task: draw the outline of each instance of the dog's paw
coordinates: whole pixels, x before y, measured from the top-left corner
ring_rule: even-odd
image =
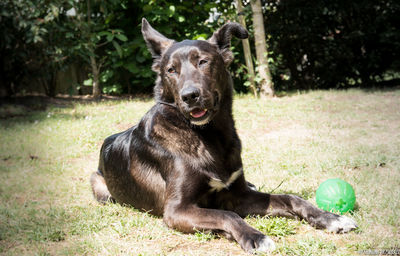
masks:
[[[269,238],[260,232],[254,232],[243,234],[242,238],[241,239],[237,241],[245,251],[252,254],[263,253],[268,253],[274,251],[276,247],[274,242]]]
[[[332,221],[332,222],[328,224],[326,228],[328,232],[337,233],[346,233],[357,228],[358,227],[356,222],[352,219],[346,216],[339,216],[337,219],[333,220]]]
[[[269,238],[265,236],[264,238],[259,241],[255,243],[255,247],[256,246],[252,253],[257,253],[259,252],[266,253],[274,251],[276,248],[274,241]]]

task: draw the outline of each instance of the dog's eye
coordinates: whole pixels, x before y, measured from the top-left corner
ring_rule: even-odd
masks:
[[[176,73],[176,69],[172,67],[168,69],[167,72],[171,74],[175,74]]]
[[[208,60],[203,59],[199,61],[199,66],[203,65],[209,62],[208,61]]]

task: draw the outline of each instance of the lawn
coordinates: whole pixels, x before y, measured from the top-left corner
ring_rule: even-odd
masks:
[[[0,104],[0,254],[5,255],[246,255],[236,243],[210,234],[199,233],[188,235],[167,228],[160,219],[132,208],[116,204],[100,205],[93,200],[89,184],[89,176],[97,167],[99,150],[104,137],[128,128],[137,122],[153,103],[151,99],[135,99],[131,100],[108,100],[100,103],[60,100],[47,106]],[[357,255],[360,250],[400,247],[400,91],[372,91],[350,90],[346,91],[317,91],[286,96],[267,101],[253,99],[249,96],[236,95],[234,106],[234,116],[243,147],[242,155],[247,179],[266,192],[299,194],[315,204],[315,191],[321,182],[329,178],[341,178],[349,182],[355,189],[357,200],[356,210],[350,216],[358,222],[359,228],[355,231],[344,235],[330,234],[322,230],[317,230],[302,222],[281,218],[247,217],[246,221],[270,236],[277,244],[276,255]]]

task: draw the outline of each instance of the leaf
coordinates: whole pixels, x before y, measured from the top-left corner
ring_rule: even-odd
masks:
[[[193,37],[193,40],[206,40],[207,36],[207,34],[203,33],[201,34],[199,34]]]
[[[102,31],[97,34],[100,36],[107,36],[111,34],[110,32],[106,31]]]
[[[41,37],[37,35],[36,34],[33,38],[33,41],[34,43],[41,42],[43,41]]]
[[[143,11],[146,13],[151,11],[153,7],[150,5],[146,5],[143,7]]]
[[[140,63],[143,63],[146,59],[143,55],[137,54],[136,57],[136,61]]]
[[[107,35],[106,39],[108,42],[113,41],[114,43],[113,38],[114,40],[114,35],[110,33],[110,34]]]
[[[125,42],[129,39],[123,34],[116,34],[115,37],[121,41]]]
[[[167,16],[171,17],[175,14],[175,10],[176,10],[175,6],[171,5],[169,8],[169,15]]]
[[[117,51],[118,55],[122,58],[122,53],[123,55],[122,50],[120,46],[116,41],[112,41],[112,43]]]
[[[132,62],[124,66],[128,71],[134,74],[141,72],[140,71],[140,69],[138,69],[135,63],[136,62]]]
[[[186,20],[184,16],[179,16],[178,19],[179,22],[181,23],[185,21]]]
[[[88,79],[83,82],[84,86],[92,86],[93,82],[94,81],[90,78]]]
[[[257,76],[254,78],[254,81],[259,84],[263,79],[261,77]]]

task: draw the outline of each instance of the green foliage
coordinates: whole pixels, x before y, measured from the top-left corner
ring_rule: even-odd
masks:
[[[221,12],[230,7],[230,1],[222,1],[218,4],[205,1],[195,1],[197,2],[185,1],[180,2],[172,1],[124,1],[125,9],[118,12],[113,12],[120,14],[114,16],[109,24],[120,24],[120,26],[125,28],[125,33],[128,39],[123,50],[123,54],[122,58],[117,58],[113,52],[109,67],[116,71],[112,80],[110,80],[110,84],[121,84],[121,92],[129,93],[134,92],[150,92],[154,83],[155,74],[151,69],[152,59],[140,32],[141,20],[144,16],[150,23],[154,27],[161,33],[170,38],[179,41],[189,38],[199,40],[207,39],[218,25],[225,21],[222,20],[210,23],[205,21],[209,18],[211,10],[214,8]]]
[[[65,29],[63,27],[65,20],[65,10],[63,1],[53,1],[49,5],[46,0],[30,1],[19,1],[5,0],[0,2],[0,36],[2,39],[0,42],[0,54],[2,57],[2,65],[0,65],[2,76],[1,83],[5,85],[8,94],[12,94],[23,90],[27,90],[32,83],[34,81],[42,85],[48,95],[54,95],[55,91],[55,77],[57,70],[62,70],[69,60],[70,50],[67,46],[72,39],[64,36]]]
[[[377,1],[360,0],[356,1],[290,1],[265,1],[265,15],[267,37],[270,47],[274,51],[271,56],[274,61],[271,65],[276,84],[280,90],[296,89],[368,87],[391,78],[384,78],[388,72],[400,72],[400,36],[398,24],[400,5],[398,1],[391,0]],[[285,76],[291,78],[285,81]]]
[[[1,72],[5,76],[1,81],[7,86],[7,94],[17,93],[30,88],[30,85],[24,82],[37,78],[50,95],[55,95],[55,77],[57,72],[67,67],[70,62],[78,63],[84,71],[91,73],[90,64],[90,57],[96,58],[97,65],[103,85],[103,92],[114,94],[150,91],[154,82],[154,74],[151,70],[151,56],[146,47],[140,31],[141,17],[146,17],[155,28],[167,36],[179,41],[188,38],[203,40],[209,37],[214,29],[218,24],[218,20],[211,23],[206,21],[209,17],[211,11],[222,13],[231,8],[230,1],[222,1],[218,4],[205,1],[192,2],[188,1],[179,2],[173,1],[94,1],[88,0],[84,1],[58,0],[48,4],[46,0],[32,1],[17,1],[5,0],[0,3],[0,17],[1,21],[0,28],[1,37],[0,50],[4,63],[1,67]],[[112,70],[113,76],[107,75]],[[219,19],[219,24],[225,22]]]
[[[83,88],[83,81],[94,78],[90,60],[91,57],[96,59],[103,92],[115,94],[150,92],[154,83],[155,74],[151,70],[151,56],[146,47],[140,31],[141,19],[145,16],[152,25],[164,35],[178,41],[185,39],[205,40],[210,37],[213,31],[228,21],[234,21],[238,18],[232,1],[224,0],[216,2],[203,1],[137,0],[85,1],[63,0],[48,1],[44,0],[28,0],[24,1],[4,0],[0,2],[0,53],[2,60],[0,67],[1,79],[0,84],[7,95],[35,91],[31,84],[39,84],[51,96],[56,93],[57,72],[67,69],[72,62],[79,67],[83,77],[79,77],[79,84],[71,87]],[[383,85],[400,80],[400,35],[398,25],[399,3],[393,0],[375,1],[359,0],[350,2],[339,1],[263,1],[266,35],[269,55],[268,62],[277,90],[329,88],[366,87],[376,84]],[[232,50],[235,57],[230,69],[234,78],[235,91],[247,93],[249,84],[242,52],[242,46],[240,40],[233,39]],[[246,21],[251,45],[254,46],[254,40],[250,5],[246,1],[243,12]],[[71,94],[77,88],[70,88]]]

